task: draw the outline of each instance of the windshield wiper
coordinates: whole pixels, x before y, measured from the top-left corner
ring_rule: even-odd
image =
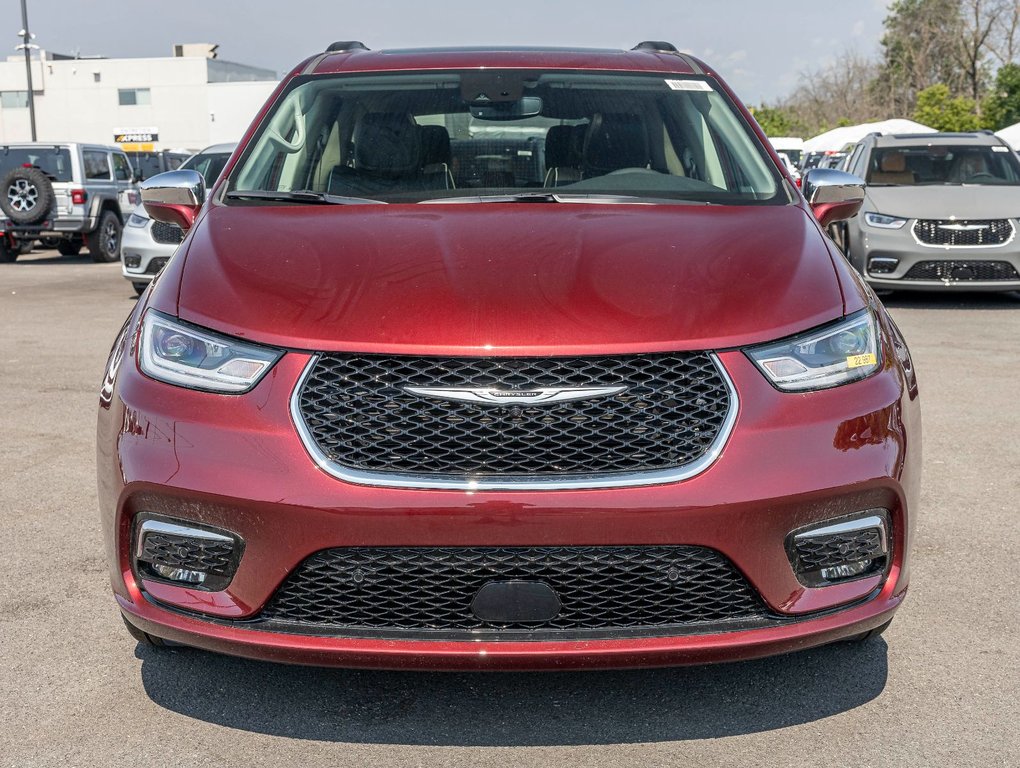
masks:
[[[424,204],[492,203],[562,203],[627,204],[698,203],[702,201],[675,200],[671,198],[652,198],[629,195],[568,193],[536,192],[514,194],[434,198],[420,201]]]
[[[343,205],[372,204],[387,204],[383,201],[365,198],[341,196],[307,190],[283,191],[261,190],[234,190],[226,193],[227,199],[247,199],[318,204]]]

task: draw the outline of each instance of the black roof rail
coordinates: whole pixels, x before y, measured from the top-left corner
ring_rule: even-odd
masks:
[[[648,51],[668,53],[680,53],[676,46],[668,42],[662,41],[642,41],[632,48],[633,51]]]
[[[353,50],[370,50],[361,41],[337,41],[330,44],[326,49],[327,53],[352,51]]]

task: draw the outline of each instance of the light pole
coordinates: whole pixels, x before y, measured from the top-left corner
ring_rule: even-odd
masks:
[[[33,36],[29,32],[26,0],[21,0],[21,7],[23,27],[20,33],[23,43],[17,47],[24,50],[27,80],[27,94],[31,131],[31,140],[36,142],[37,138],[35,115],[34,96],[31,67],[31,50],[34,46],[30,43]]]

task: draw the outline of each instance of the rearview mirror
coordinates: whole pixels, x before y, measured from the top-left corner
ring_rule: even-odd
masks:
[[[206,193],[204,178],[195,170],[177,170],[154,175],[140,184],[142,202],[146,211],[152,219],[177,226],[186,231],[191,228],[204,202]]]
[[[471,103],[470,108],[471,116],[477,119],[495,121],[503,121],[527,118],[539,115],[542,110],[543,103],[541,97],[531,96],[526,96],[514,101],[495,101],[491,103]]]
[[[815,168],[808,171],[802,178],[802,191],[819,223],[824,228],[833,223],[851,218],[858,213],[864,200],[866,183],[860,178],[845,172],[828,168]]]

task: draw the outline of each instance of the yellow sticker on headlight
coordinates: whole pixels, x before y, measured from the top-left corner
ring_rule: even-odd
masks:
[[[858,355],[850,356],[846,358],[847,367],[852,369],[865,366],[877,364],[877,356],[872,353],[867,353]]]

